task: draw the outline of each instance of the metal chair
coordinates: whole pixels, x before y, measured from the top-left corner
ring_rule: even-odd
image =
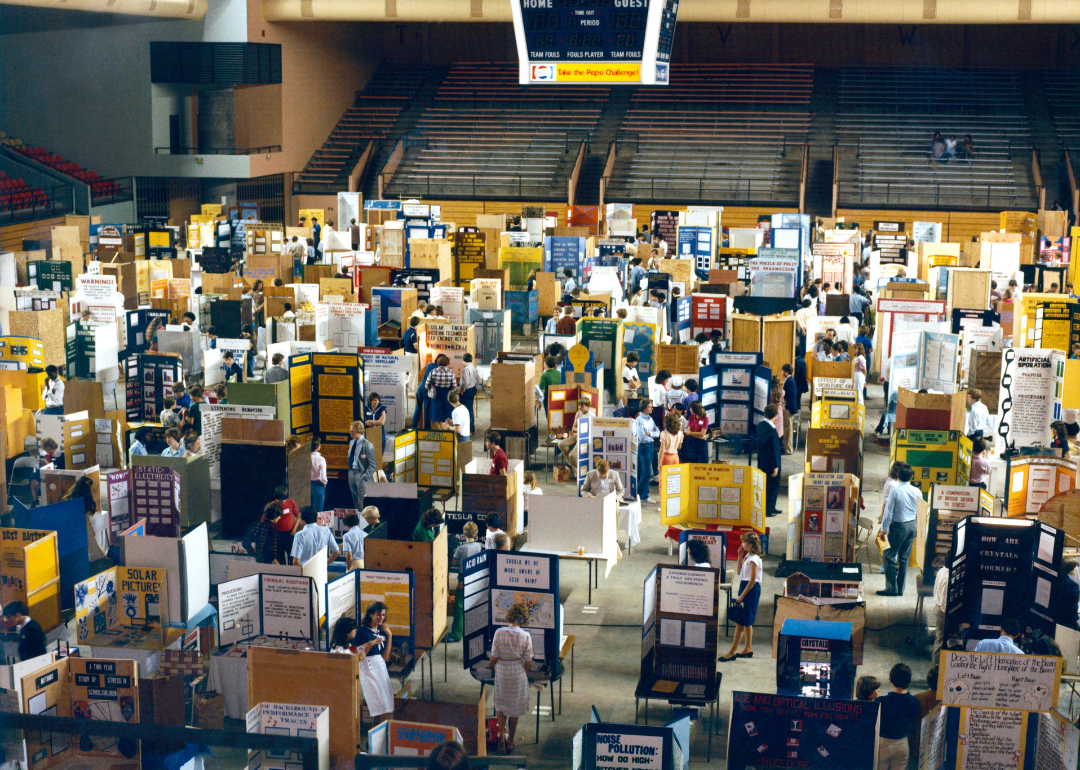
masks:
[[[857,530],[857,536],[856,561],[859,557],[859,551],[865,549],[867,556],[867,564],[872,567],[872,550],[869,546],[873,540],[873,533],[876,525],[871,518],[863,516],[859,518]]]
[[[32,456],[23,456],[15,459],[8,485],[9,500],[13,498],[17,499],[27,507],[32,505],[33,500],[30,490],[30,480],[37,467],[37,458]]]

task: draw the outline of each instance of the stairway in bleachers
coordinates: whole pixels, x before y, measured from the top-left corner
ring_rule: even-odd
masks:
[[[1077,79],[1075,70],[1048,70],[1042,72],[1040,78],[1047,111],[1051,121],[1050,129],[1059,154],[1058,170],[1060,179],[1053,195],[1048,185],[1047,206],[1051,207],[1056,199],[1060,199],[1064,207],[1068,209],[1071,196],[1068,186],[1067,171],[1062,168],[1065,154],[1070,154],[1075,172],[1080,174],[1080,114],[1080,83]],[[1043,167],[1045,173],[1048,163],[1045,151]]]
[[[860,67],[841,69],[836,135],[840,151],[840,207],[855,207],[1009,210],[1033,208],[1037,203],[1031,164],[1032,136],[1019,77],[1014,71],[984,69],[925,69],[890,67]],[[976,147],[974,158],[935,162],[930,155],[930,141],[935,130],[947,137],[954,134],[962,145],[965,134],[971,134]]]
[[[814,86],[811,102],[812,121],[811,125],[805,212],[819,216],[832,216],[833,178],[834,165],[833,161],[838,97],[839,71],[832,69],[814,69]]]

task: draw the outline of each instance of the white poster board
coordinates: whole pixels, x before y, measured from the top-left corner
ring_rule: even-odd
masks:
[[[254,574],[249,576],[225,582],[218,585],[218,606],[219,644],[223,647],[259,635],[259,590],[260,574]]]
[[[1050,424],[1053,420],[1060,419],[1064,363],[1065,357],[1062,351],[1051,349],[1007,348],[1002,356],[1002,370],[998,412],[999,418],[998,436],[999,450],[1011,447],[1049,447],[1052,439]]]
[[[1016,655],[945,650],[943,654],[939,679],[943,684],[943,701],[946,706],[966,706],[978,709],[1018,709],[1028,711],[1049,711],[1054,707],[1060,681],[1062,658],[1050,656]]]
[[[613,492],[601,498],[580,497],[574,498],[551,496],[531,496],[529,503],[529,540],[526,546],[527,551],[557,554],[582,554],[606,560],[605,578],[619,558],[619,548],[617,538],[617,495]]]
[[[293,638],[310,638],[313,621],[311,614],[311,581],[306,577],[262,574],[261,578],[262,582],[262,612],[263,634],[267,636],[283,636]]]
[[[342,352],[353,350],[365,345],[365,311],[369,308],[365,305],[354,303],[326,303],[328,318],[327,339],[331,341],[336,349]]]

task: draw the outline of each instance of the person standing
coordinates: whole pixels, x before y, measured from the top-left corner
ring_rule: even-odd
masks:
[[[321,440],[317,437],[313,437],[311,444],[311,480],[310,493],[311,505],[318,512],[322,512],[325,502],[325,494],[328,481],[326,460],[321,454]]]
[[[359,644],[368,646],[367,654],[360,662],[360,683],[369,712],[377,725],[392,714],[394,706],[394,696],[386,663],[390,657],[393,635],[386,621],[387,615],[387,607],[384,603],[376,601],[369,605],[365,612],[363,622],[357,632],[356,640]]]
[[[990,432],[990,418],[988,409],[981,401],[982,395],[980,390],[973,388],[966,391],[966,399],[968,410],[965,427],[965,434],[971,439],[987,436]]]
[[[886,588],[876,593],[883,596],[899,596],[903,594],[908,561],[915,537],[917,527],[916,522],[918,503],[921,499],[921,492],[910,484],[914,474],[909,465],[898,469],[898,479],[900,483],[890,491],[884,508],[879,539],[886,541],[887,548],[883,552],[884,569],[886,578]]]
[[[474,402],[478,388],[481,383],[481,378],[471,353],[463,354],[464,367],[460,379],[460,403],[468,410],[470,428],[474,430],[476,425],[474,407]]]
[[[412,316],[409,320],[409,326],[404,333],[402,340],[402,346],[405,353],[414,354],[418,353],[417,345],[418,337],[417,327],[421,322],[421,317],[417,316]]]
[[[64,415],[63,403],[65,388],[64,382],[59,376],[57,367],[51,364],[46,367],[46,377],[41,396],[45,404],[44,413],[48,415]]]
[[[276,525],[283,512],[281,507],[276,501],[266,504],[261,520],[253,526],[243,541],[243,545],[249,554],[255,557],[257,563],[264,564],[278,564],[278,534],[276,530]]]
[[[411,538],[415,542],[433,542],[437,537],[444,520],[443,514],[438,509],[433,507],[424,512],[414,529]]]
[[[679,465],[679,452],[684,438],[681,429],[681,421],[676,411],[671,411],[664,417],[664,430],[660,436],[660,467],[667,465]]]
[[[558,321],[556,327],[556,334],[563,336],[574,336],[576,333],[576,320],[573,313],[573,308],[569,305],[563,308],[563,315]]]
[[[753,628],[761,592],[762,559],[763,553],[759,537],[754,531],[742,534],[738,555],[738,565],[740,580],[739,596],[735,599],[735,606],[729,610],[731,619],[735,622],[736,628],[731,647],[726,655],[720,658],[720,662],[728,662],[736,658],[753,658]],[[737,651],[741,640],[743,644],[742,652]]]
[[[708,463],[708,448],[706,443],[709,431],[709,424],[707,415],[701,401],[697,400],[690,404],[686,428],[684,432],[683,454],[687,462],[698,463]]]
[[[46,654],[47,650],[47,641],[46,636],[39,623],[30,617],[27,605],[21,601],[13,601],[4,606],[3,611],[4,618],[13,623],[19,635],[18,646],[19,661],[25,661]]]
[[[489,453],[491,464],[489,475],[500,475],[504,476],[508,475],[508,457],[500,446],[501,442],[501,435],[495,431],[490,430],[485,433],[484,440],[484,445],[485,451]]]
[[[364,422],[355,420],[350,426],[350,441],[348,451],[349,465],[348,482],[355,510],[360,510],[364,509],[364,498],[366,490],[366,482],[373,481],[377,469],[374,448],[364,435]]]
[[[917,698],[907,692],[912,678],[910,666],[899,662],[890,669],[889,679],[892,686],[892,691],[876,699],[880,705],[879,732],[878,770],[905,770],[909,756],[908,736],[918,723],[920,704]]]
[[[276,526],[278,546],[278,562],[282,564],[290,564],[290,557],[294,536],[300,528],[301,522],[299,509],[295,501],[288,497],[288,488],[282,484],[274,489],[274,501],[281,507],[282,515],[277,521]]]
[[[386,448],[386,436],[385,425],[387,417],[387,411],[385,406],[381,405],[381,397],[377,392],[372,392],[368,398],[368,403],[364,411],[364,419],[365,431],[370,428],[379,426],[382,438],[381,452],[385,452]]]
[[[444,354],[436,356],[436,369],[429,375],[427,383],[427,394],[431,409],[430,422],[443,422],[450,417],[452,410],[447,397],[450,392],[458,389],[459,384],[457,376],[450,367],[450,358]]]
[[[317,523],[317,514],[311,506],[305,506],[301,511],[301,518],[305,525],[294,537],[291,550],[292,564],[296,566],[301,566],[315,556],[320,555],[325,557],[329,553],[327,564],[333,562],[338,556],[340,552],[330,529]]]
[[[148,452],[146,447],[146,443],[149,439],[150,435],[149,429],[145,427],[139,427],[136,431],[130,447],[129,458],[133,458],[135,456],[146,456]],[[129,460],[129,465],[133,463]]]
[[[790,364],[784,364],[781,369],[782,383],[783,429],[782,455],[791,455],[794,450],[794,415],[799,412],[799,400],[797,386],[794,377],[794,367]]]
[[[638,443],[638,467],[637,490],[639,500],[643,503],[649,501],[649,489],[653,466],[654,454],[654,440],[659,438],[660,432],[651,417],[653,408],[651,400],[642,399],[638,413],[633,417],[632,428]]]
[[[470,440],[472,427],[471,422],[471,415],[469,411],[461,402],[461,398],[456,392],[451,392],[448,397],[452,410],[449,420],[444,424],[447,429],[452,429],[457,435],[457,440],[459,444]]]
[[[463,634],[464,605],[465,601],[464,590],[464,566],[469,559],[483,551],[483,545],[477,541],[479,528],[474,521],[467,521],[463,527],[464,542],[454,550],[452,561],[457,565],[458,575],[458,584],[455,592],[454,617],[453,624],[447,642],[456,643],[461,641]]]
[[[529,688],[528,675],[533,659],[532,635],[521,627],[529,622],[529,607],[521,601],[507,608],[505,619],[508,625],[498,628],[494,634],[490,656],[491,664],[495,670],[494,697],[499,733],[499,750],[511,755],[514,750],[514,738],[519,717],[529,713]]]
[[[350,512],[343,518],[343,523],[348,529],[342,539],[342,550],[345,556],[346,569],[364,569],[364,540],[367,536],[363,528],[360,524],[360,516],[354,512]]]
[[[289,380],[289,370],[282,366],[285,356],[280,353],[275,353],[272,357],[272,364],[264,373],[263,382],[269,384]]]
[[[1019,621],[1012,617],[1008,617],[1003,620],[999,637],[995,639],[984,639],[978,642],[975,648],[975,652],[991,652],[1007,654],[1025,654],[1023,650],[1015,644],[1015,638],[1020,635],[1021,629]]]
[[[941,566],[935,575],[935,581],[933,589],[934,607],[935,636],[931,659],[936,667],[940,658],[939,654],[944,644],[944,640],[950,572],[948,566]]]
[[[350,241],[352,249],[355,251],[359,250],[360,238],[360,229],[356,222],[355,218],[351,218],[349,223],[348,228],[350,236]]]
[[[776,505],[779,490],[782,455],[782,450],[780,438],[773,421],[779,412],[776,404],[768,404],[764,411],[764,418],[757,424],[757,460],[758,468],[766,474],[766,516],[779,515]]]

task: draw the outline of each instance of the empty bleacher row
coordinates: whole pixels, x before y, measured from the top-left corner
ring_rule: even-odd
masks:
[[[27,145],[20,139],[8,137],[0,133],[0,142],[11,150],[53,170],[89,186],[92,198],[100,198],[117,195],[120,191],[120,186],[113,180],[104,179],[96,172],[83,168],[78,164],[66,159],[59,155],[51,153],[44,147],[31,147]]]
[[[803,148],[809,135],[812,117],[808,109],[813,88],[813,68],[809,65],[704,65],[684,65],[673,69],[670,86],[637,88],[617,139],[617,157],[605,194],[606,199],[637,201],[661,199],[793,203],[798,200]]]
[[[356,95],[354,104],[347,109],[323,144],[314,154],[296,178],[296,183],[338,186],[347,177],[369,141],[386,139],[402,112],[415,94],[431,75],[431,68],[387,65],[379,68],[366,87]]]
[[[1058,141],[1063,150],[1069,151],[1080,149],[1080,83],[1077,82],[1075,70],[1051,70],[1041,73]]]
[[[387,195],[421,195],[435,197],[488,197],[565,198],[567,186],[581,143],[592,137],[610,92],[608,88],[559,86],[523,87],[517,84],[517,66],[513,63],[466,63],[455,65],[440,84],[434,98],[437,106],[428,107],[404,141],[404,155],[387,184]]]
[[[1027,208],[1038,204],[1031,161],[1033,142],[1016,73],[997,70],[933,70],[865,67],[844,69],[841,73],[835,132],[839,152],[840,205],[947,206],[951,208]],[[936,163],[931,156],[931,140],[935,132],[955,137],[960,145],[969,133],[975,144],[975,156]]]

